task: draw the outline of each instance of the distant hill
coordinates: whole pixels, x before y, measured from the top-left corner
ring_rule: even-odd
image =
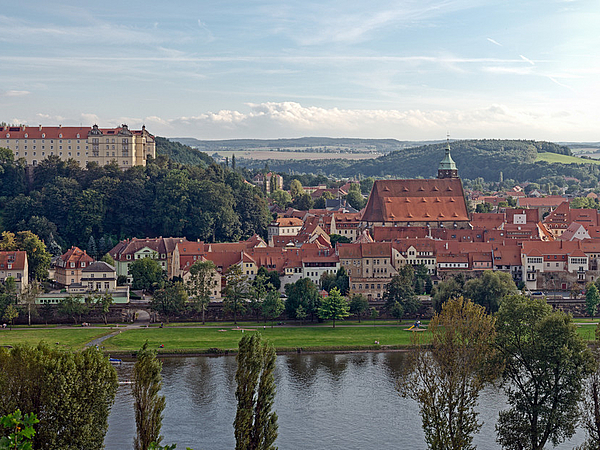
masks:
[[[201,140],[193,138],[171,138],[172,141],[176,141],[209,153],[221,151],[229,151],[261,149],[271,149],[284,148],[288,149],[314,147],[339,147],[354,148],[358,150],[369,148],[380,153],[386,153],[404,148],[422,145],[426,142],[420,141],[401,141],[394,139],[370,139],[348,138],[304,137],[303,138],[263,140],[259,139],[206,140]],[[429,141],[430,144],[439,141]]]
[[[587,164],[585,159],[565,159],[571,161],[577,161],[581,164],[562,164],[539,160],[538,156],[550,153],[558,155],[573,156],[568,147],[548,142],[525,140],[470,140],[451,142],[452,156],[456,163],[461,177],[467,179],[474,179],[480,177],[487,181],[499,181],[501,172],[504,179],[513,179],[519,181],[535,181],[547,177],[572,177],[589,182],[600,177],[600,168],[594,164]],[[329,175],[340,177],[354,177],[360,174],[364,176],[403,178],[423,177],[427,178],[436,176],[439,163],[443,157],[446,143],[440,143],[400,149],[374,159],[357,161],[336,159],[315,161],[311,160],[298,160],[292,161],[270,160],[266,161],[270,169],[281,172],[309,173]],[[251,168],[263,168],[266,160],[256,161],[240,158],[237,164]]]
[[[206,167],[215,161],[207,154],[182,143],[173,141],[162,137],[155,137],[156,147],[156,151],[158,155],[167,155],[172,160],[183,164],[196,165]]]

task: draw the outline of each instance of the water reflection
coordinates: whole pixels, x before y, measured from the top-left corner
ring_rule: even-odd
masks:
[[[396,380],[407,360],[404,353],[363,353],[349,354],[291,355],[278,357],[275,374],[277,389],[275,405],[279,418],[279,437],[276,443],[280,449],[395,449],[400,448],[425,449],[418,406],[414,401],[400,398],[395,390]],[[192,447],[197,450],[228,450],[235,447],[232,424],[235,416],[235,378],[236,362],[234,357],[200,357],[196,358],[170,358],[163,361],[164,394],[167,399],[163,429],[164,443],[178,443],[178,448]],[[110,417],[106,445],[107,450],[132,449],[135,426],[129,385],[121,385]],[[497,389],[489,388],[482,393],[479,404],[480,417],[485,423],[475,442],[478,448],[497,449],[494,427],[499,409],[504,406],[505,398]],[[130,379],[133,363],[125,363],[118,369],[120,380]],[[582,442],[581,432],[577,439],[557,448],[568,449]]]

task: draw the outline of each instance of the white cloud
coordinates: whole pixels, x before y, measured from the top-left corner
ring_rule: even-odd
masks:
[[[379,138],[394,138],[407,140],[443,138],[448,130],[457,138],[515,138],[569,140],[583,132],[595,133],[594,120],[581,113],[527,109],[515,109],[502,104],[494,104],[484,107],[466,110],[381,110],[326,108],[302,105],[295,102],[267,102],[248,105],[249,111],[224,110],[168,119],[152,116],[144,119],[149,131],[155,134],[176,137],[188,136],[203,139],[250,138],[267,138],[315,136]]]
[[[0,91],[0,97],[17,97],[26,96],[30,94],[30,91],[20,90],[10,90],[6,91]]]
[[[526,62],[527,62],[532,65],[536,65],[534,64],[536,63],[526,57],[522,55],[519,55],[521,59],[525,61]]]

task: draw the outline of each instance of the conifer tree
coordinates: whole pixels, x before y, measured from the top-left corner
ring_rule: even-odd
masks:
[[[148,450],[152,442],[159,444],[163,437],[159,435],[162,424],[163,412],[165,406],[165,397],[158,394],[162,387],[162,379],[161,375],[162,363],[156,359],[156,351],[150,350],[149,351],[147,341],[138,353],[134,369],[134,382],[133,386],[134,408],[137,432],[134,441],[135,450]]]
[[[275,394],[274,370],[276,355],[273,346],[261,341],[261,334],[247,334],[239,341],[239,352],[237,358],[238,366],[236,374],[237,390],[236,389],[237,411],[234,423],[234,430],[236,441],[236,450],[278,450],[274,445],[278,433],[277,414],[272,410]]]

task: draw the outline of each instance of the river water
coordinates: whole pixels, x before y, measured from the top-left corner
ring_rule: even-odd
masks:
[[[400,398],[395,389],[395,383],[405,359],[404,353],[358,353],[348,354],[288,355],[278,357],[275,374],[277,389],[275,408],[279,417],[279,435],[276,443],[280,450],[326,449],[331,450],[375,449],[426,449],[418,406],[413,400]],[[233,423],[236,408],[235,393],[236,357],[178,357],[163,360],[163,390],[166,400],[162,432],[164,437],[163,444],[177,443],[177,449],[184,449],[188,446],[196,450],[230,450],[234,448]],[[105,441],[107,450],[132,450],[135,425],[129,384],[121,384],[109,420],[109,428]],[[481,394],[479,404],[480,419],[485,423],[474,442],[481,449],[500,449],[495,440],[495,424],[499,410],[505,406],[504,395],[494,388],[488,388]],[[130,379],[133,363],[124,363],[118,369],[120,382]],[[563,450],[570,449],[584,441],[583,431],[579,431],[573,440],[556,448]]]

